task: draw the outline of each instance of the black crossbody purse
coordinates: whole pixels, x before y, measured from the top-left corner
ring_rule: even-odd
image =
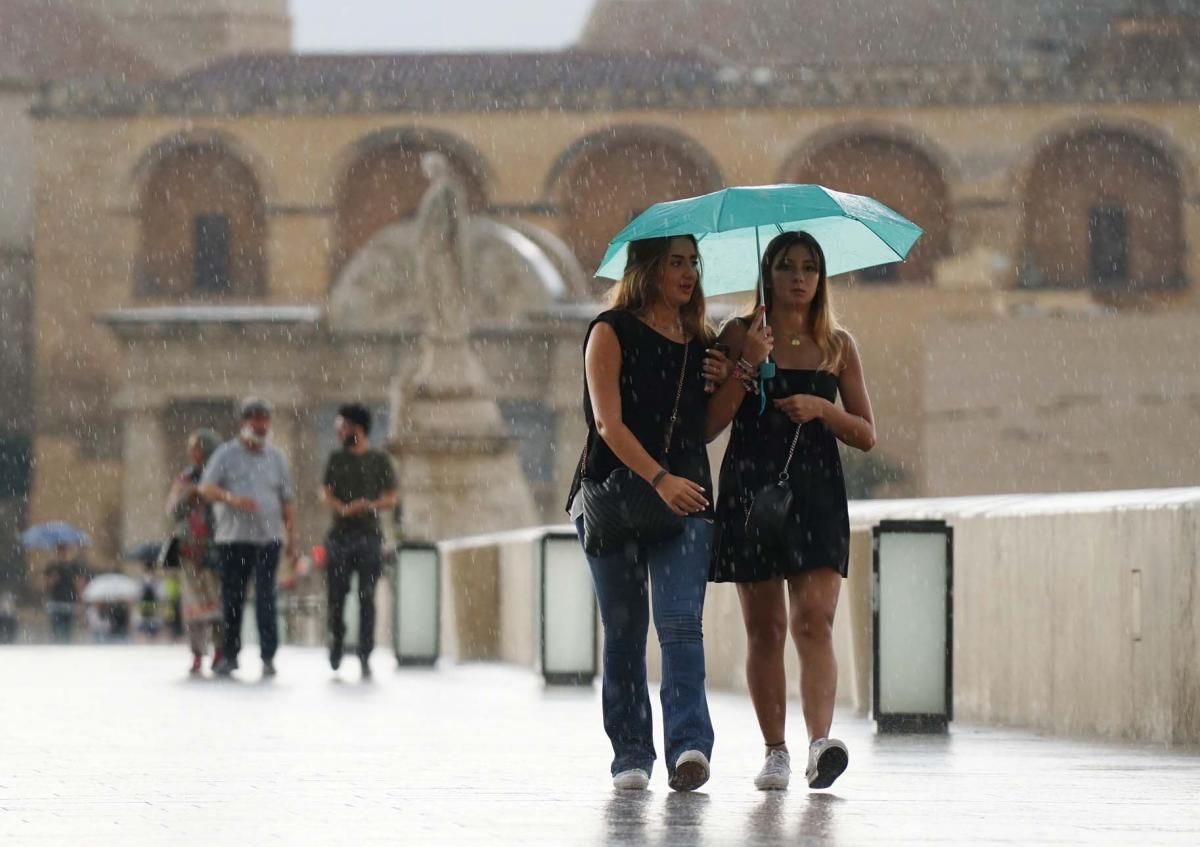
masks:
[[[790,477],[789,467],[796,449],[802,425],[798,424],[784,465],[777,480],[764,486],[755,493],[746,508],[745,533],[748,541],[766,549],[777,549],[786,546],[786,532],[794,507],[794,495],[789,483]]]
[[[600,556],[621,549],[629,542],[651,544],[667,540],[681,534],[684,528],[684,518],[675,514],[660,497],[654,487],[623,465],[614,470],[602,481],[597,482],[581,476],[580,491],[583,498],[584,549],[589,555]],[[673,409],[667,425],[660,464],[665,470],[678,414],[691,340],[685,343],[682,365]],[[588,448],[595,429],[590,427],[581,460],[581,473],[586,472]]]

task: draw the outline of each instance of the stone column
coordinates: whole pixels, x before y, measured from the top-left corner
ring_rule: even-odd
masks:
[[[123,451],[121,546],[125,548],[142,542],[160,540],[166,536],[170,523],[164,510],[166,497],[172,481],[171,469],[166,460],[167,447],[162,408],[156,405],[130,407],[123,411]]]

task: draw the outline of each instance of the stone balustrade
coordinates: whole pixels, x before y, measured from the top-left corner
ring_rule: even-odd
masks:
[[[845,581],[835,626],[840,704],[865,713],[870,701],[871,658],[870,639],[871,529],[884,519],[945,520],[954,530],[954,712],[956,719],[981,723],[1024,726],[1058,734],[1185,744],[1200,743],[1200,617],[1196,616],[1200,584],[1200,487],[1160,490],[853,502],[851,507],[852,539],[850,577]],[[537,666],[539,658],[539,543],[548,530],[570,532],[570,527],[537,528],[443,542],[442,656],[451,660],[494,660]],[[704,618],[709,685],[716,689],[744,690],[745,637],[734,587],[730,585],[711,585]],[[789,650],[789,677],[798,689],[794,651]],[[651,636],[650,673],[657,675],[658,657]]]

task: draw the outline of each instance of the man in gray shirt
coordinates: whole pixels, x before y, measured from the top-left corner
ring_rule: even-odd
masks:
[[[278,644],[275,579],[282,548],[293,558],[297,555],[295,516],[295,490],[286,457],[268,441],[271,422],[271,406],[263,399],[252,397],[242,403],[239,437],[223,444],[213,454],[205,468],[199,487],[200,494],[215,505],[215,541],[220,561],[225,644],[222,659],[213,669],[219,675],[228,675],[238,667],[242,618],[248,581],[253,574],[255,582],[255,607],[264,677],[275,676],[273,660]]]

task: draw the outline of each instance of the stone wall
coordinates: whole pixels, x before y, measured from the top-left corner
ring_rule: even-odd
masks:
[[[1200,743],[1200,672],[1194,659],[1200,647],[1200,616],[1196,615],[1197,551],[1200,547],[1200,488],[1057,495],[874,501],[851,503],[852,538],[849,577],[842,584],[833,636],[838,662],[838,704],[868,715],[872,700],[872,528],[882,520],[945,520],[953,529],[953,718],[964,723],[1021,726],[1061,735],[1184,745]],[[547,527],[449,541],[443,545],[442,645],[446,660],[492,659],[535,666],[539,665],[539,620],[543,614],[538,549]],[[746,636],[735,587],[710,584],[703,613],[707,683],[713,689],[745,692]],[[794,648],[786,651],[790,697],[798,695],[799,671]],[[651,678],[659,677],[660,657],[652,630],[646,659]]]
[[[943,495],[1136,488],[1195,485],[1200,481],[1200,455],[1195,436],[1200,430],[1200,315],[1193,313],[1130,315],[1101,312],[1071,316],[1038,315],[945,320],[927,325],[922,382],[924,395],[923,490]]]

